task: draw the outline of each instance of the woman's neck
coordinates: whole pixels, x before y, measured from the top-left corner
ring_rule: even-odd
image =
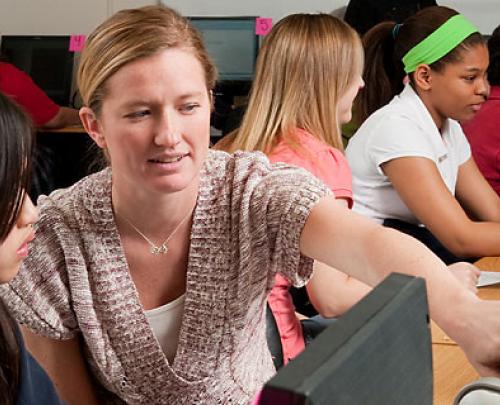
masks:
[[[121,187],[120,184],[113,184],[112,189],[112,204],[115,215],[118,220],[121,218],[141,229],[146,230],[152,234],[164,234],[166,229],[174,228],[191,212],[193,212],[197,200],[198,192],[199,180],[197,178],[182,191],[171,193],[167,193],[153,192],[145,189],[139,190],[132,187]]]

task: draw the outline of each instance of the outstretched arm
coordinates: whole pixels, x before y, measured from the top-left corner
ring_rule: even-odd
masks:
[[[487,302],[479,300],[471,291],[467,290],[439,259],[421,243],[412,238],[397,231],[382,227],[346,209],[335,203],[333,197],[324,197],[312,210],[302,232],[300,243],[301,252],[306,255],[338,269],[370,285],[375,285],[393,271],[426,278],[430,313],[439,326],[462,347],[475,367],[484,375],[500,375],[500,302]]]
[[[89,405],[98,404],[89,373],[86,367],[77,338],[67,340],[59,341],[36,335],[31,332],[25,327],[21,327],[24,340],[29,351],[45,370],[53,382],[61,399],[62,399],[69,405]]]

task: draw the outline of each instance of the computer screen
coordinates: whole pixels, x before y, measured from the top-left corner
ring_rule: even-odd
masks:
[[[259,405],[279,404],[284,405],[350,405],[354,404],[417,405],[432,404],[432,357],[425,284],[423,280],[393,273],[361,301],[318,336],[299,356],[284,367],[265,385]]]
[[[38,86],[54,101],[60,105],[66,105],[70,104],[74,57],[74,53],[69,51],[69,36],[1,36],[1,52],[9,62],[29,75]]]
[[[217,67],[220,81],[251,81],[253,77],[256,57],[258,50],[258,38],[255,33],[255,17],[190,17],[191,24],[201,32],[205,46]]]

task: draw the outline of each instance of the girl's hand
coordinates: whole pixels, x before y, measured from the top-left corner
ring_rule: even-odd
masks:
[[[469,290],[476,294],[477,292],[477,285],[478,279],[480,275],[480,270],[475,266],[470,263],[464,262],[458,262],[448,266],[449,269],[454,276]]]

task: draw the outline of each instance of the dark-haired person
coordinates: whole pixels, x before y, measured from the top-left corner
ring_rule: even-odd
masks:
[[[469,141],[474,159],[478,167],[486,179],[500,197],[500,25],[494,31],[488,42],[488,46],[490,58],[490,62],[488,70],[488,79],[491,87],[487,100],[472,120],[462,123],[462,127]]]
[[[344,20],[362,36],[371,28],[381,22],[386,21],[394,21],[400,23],[424,8],[437,5],[435,0],[379,0],[375,1],[371,0],[350,0],[345,11]]]
[[[472,158],[469,145],[458,122],[472,118],[485,101],[489,89],[486,77],[488,62],[488,51],[482,37],[474,26],[454,10],[444,7],[429,7],[406,20],[403,25],[383,22],[368,32],[364,39],[367,62],[364,75],[366,86],[360,97],[359,111],[365,120],[350,142],[346,152],[353,174],[354,210],[388,226],[394,227],[420,239],[446,262],[450,263],[466,258],[500,255],[500,199],[481,174]],[[409,81],[408,85],[403,84],[406,74]]]
[[[35,233],[32,226],[37,220],[37,212],[30,199],[25,192],[28,181],[32,147],[31,124],[23,111],[4,95],[0,94],[0,272],[0,285],[9,282],[18,272],[22,261],[28,254],[28,245],[33,240]],[[43,370],[25,349],[23,341],[17,326],[7,311],[1,299],[0,302],[0,403],[7,405],[13,404],[24,405],[42,405],[61,404],[51,382]]]

